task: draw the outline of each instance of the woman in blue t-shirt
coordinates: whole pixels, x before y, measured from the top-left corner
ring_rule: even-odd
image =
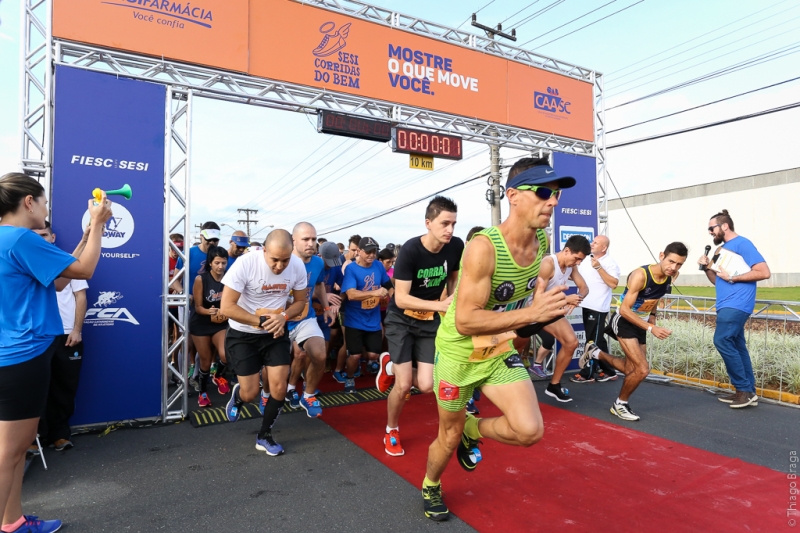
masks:
[[[48,211],[44,188],[34,179],[19,173],[10,173],[0,178],[0,280],[0,363],[0,514],[3,518],[3,531],[36,531],[42,533],[55,531],[61,527],[60,520],[44,521],[22,514],[21,493],[25,454],[31,442],[35,439],[39,418],[43,411],[50,379],[50,369],[55,337],[64,333],[56,296],[56,285],[65,285],[69,279],[90,279],[100,258],[102,231],[111,214],[110,203],[103,193],[103,201],[97,206],[89,199],[90,229],[72,255],[50,244],[31,230],[44,229]]]

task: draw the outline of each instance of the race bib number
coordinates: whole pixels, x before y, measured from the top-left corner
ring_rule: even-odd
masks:
[[[217,323],[222,323],[228,320],[228,317],[219,312],[216,313],[218,314],[212,315],[210,317],[212,322]]]
[[[284,310],[282,309],[276,309],[262,308],[258,308],[260,309],[256,309],[255,314],[257,316],[265,316],[269,314],[279,314]]]
[[[288,321],[297,322],[304,320],[308,314],[309,305],[307,301],[303,308],[301,313],[297,316],[290,319]]]
[[[657,307],[659,299],[652,299],[650,300],[646,300],[641,303],[638,308],[633,311],[642,317],[646,317],[650,315]]]
[[[426,321],[430,321],[434,319],[434,311],[422,311],[408,310],[404,310],[404,315],[408,316],[417,320]]]
[[[516,335],[514,331],[495,335],[488,335],[472,336],[472,340],[474,349],[469,358],[469,362],[478,362],[482,361],[505,354],[513,350],[509,343]]]
[[[378,296],[374,296],[361,301],[361,309],[373,309],[378,306],[380,302],[380,298]]]

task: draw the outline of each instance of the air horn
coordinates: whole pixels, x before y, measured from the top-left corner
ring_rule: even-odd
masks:
[[[124,184],[120,189],[105,191],[107,196],[115,195],[124,197],[126,200],[130,200],[132,196],[132,192],[131,188],[128,184]],[[102,200],[102,195],[103,191],[99,188],[95,188],[92,193],[93,197],[94,197],[95,205],[99,205]]]

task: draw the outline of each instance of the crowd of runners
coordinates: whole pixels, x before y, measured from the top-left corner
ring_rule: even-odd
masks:
[[[465,241],[455,235],[458,208],[452,200],[439,196],[430,201],[421,220],[427,232],[400,245],[381,245],[373,237],[353,235],[346,244],[326,241],[308,222],[298,222],[290,232],[276,228],[263,243],[251,242],[245,233],[236,231],[225,248],[217,223],[203,223],[199,240],[189,251],[189,278],[193,304],[190,319],[190,384],[196,388],[199,408],[211,406],[207,388],[212,385],[226,398],[225,411],[230,423],[239,419],[243,403],[257,403],[263,416],[255,447],[273,457],[285,453],[271,431],[284,405],[303,408],[309,417],[322,416],[318,387],[323,379],[336,380],[344,393],[356,393],[355,380],[363,373],[374,375],[377,390],[388,394],[384,445],[387,455],[404,456],[400,428],[401,413],[413,390],[437,395],[440,432],[430,447],[426,475],[422,485],[426,517],[439,521],[448,517],[439,479],[454,452],[463,468],[473,471],[481,460],[480,441],[486,439],[528,447],[543,437],[543,424],[531,378],[549,380],[544,394],[554,402],[573,401],[561,381],[580,344],[567,315],[581,305],[588,342],[573,383],[606,382],[625,375],[622,390],[609,411],[625,421],[639,420],[627,400],[649,371],[644,354],[647,332],[664,339],[670,332],[655,325],[656,302],[666,293],[689,252],[680,242],[667,245],[658,263],[636,270],[629,279],[619,312],[612,317],[607,332],[619,341],[626,358],[611,357],[604,337],[612,290],[619,281],[620,269],[607,253],[609,240],[599,235],[592,243],[579,234],[569,238],[560,252],[552,253],[548,231],[553,211],[562,193],[577,183],[573,177],[558,175],[545,159],[525,158],[511,168],[506,186],[510,212],[500,226],[471,228]],[[504,413],[498,418],[478,418],[481,393]],[[177,280],[183,265],[176,257],[170,268]],[[183,248],[183,237],[172,235],[176,247]],[[175,281],[171,290],[184,290]]]

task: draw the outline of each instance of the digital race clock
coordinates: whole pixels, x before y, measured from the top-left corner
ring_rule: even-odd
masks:
[[[435,157],[459,160],[463,158],[462,138],[457,136],[410,129],[403,127],[393,127],[391,131],[392,149],[395,152],[426,155]]]
[[[391,123],[384,121],[356,116],[325,110],[321,110],[318,115],[318,132],[381,142],[388,142],[391,138]]]

